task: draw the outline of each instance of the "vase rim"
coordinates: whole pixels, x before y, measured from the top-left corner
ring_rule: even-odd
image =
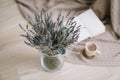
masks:
[[[59,55],[63,55],[62,54],[58,54],[50,55],[47,54],[42,52],[41,50],[40,53],[50,57],[55,57]]]

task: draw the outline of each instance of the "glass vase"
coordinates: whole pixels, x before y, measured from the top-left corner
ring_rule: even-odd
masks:
[[[44,70],[48,72],[53,72],[57,71],[61,69],[64,63],[64,55],[62,54],[58,54],[57,51],[52,52],[54,51],[50,52],[52,51],[45,52],[41,51],[40,54],[41,54],[40,59],[41,65]],[[48,53],[49,53],[49,54],[48,55]]]

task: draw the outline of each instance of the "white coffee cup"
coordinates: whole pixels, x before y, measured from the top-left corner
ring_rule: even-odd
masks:
[[[98,45],[96,43],[92,42],[88,42],[87,44],[86,42],[85,48],[85,52],[87,56],[92,57],[90,56],[95,56],[99,54],[101,54],[101,53],[98,49]]]

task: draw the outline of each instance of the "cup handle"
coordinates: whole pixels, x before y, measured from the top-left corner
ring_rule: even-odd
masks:
[[[100,55],[102,53],[98,50],[97,49],[96,54]]]

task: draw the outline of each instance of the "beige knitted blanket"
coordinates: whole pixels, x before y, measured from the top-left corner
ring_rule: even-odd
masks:
[[[103,22],[106,27],[106,32],[103,34],[98,36],[91,39],[88,39],[79,43],[80,44],[72,45],[71,48],[73,48],[68,51],[70,52],[66,51],[70,54],[66,54],[66,61],[73,63],[84,64],[88,65],[103,66],[120,66],[120,0],[16,0],[16,1],[18,4],[20,10],[24,17],[28,20],[28,15],[32,17],[37,10],[36,9],[40,10],[38,11],[45,10],[46,12],[50,12],[54,13],[54,14],[53,18],[55,19],[58,14],[61,13],[64,15],[65,14],[71,11],[72,12],[70,16],[74,16],[78,15],[86,10],[90,8],[92,8],[101,21],[103,21]],[[85,58],[81,53],[82,53],[81,51],[83,50],[86,42],[90,42],[88,41],[93,41],[97,43],[102,53],[101,55],[97,56],[93,59],[90,60]]]

